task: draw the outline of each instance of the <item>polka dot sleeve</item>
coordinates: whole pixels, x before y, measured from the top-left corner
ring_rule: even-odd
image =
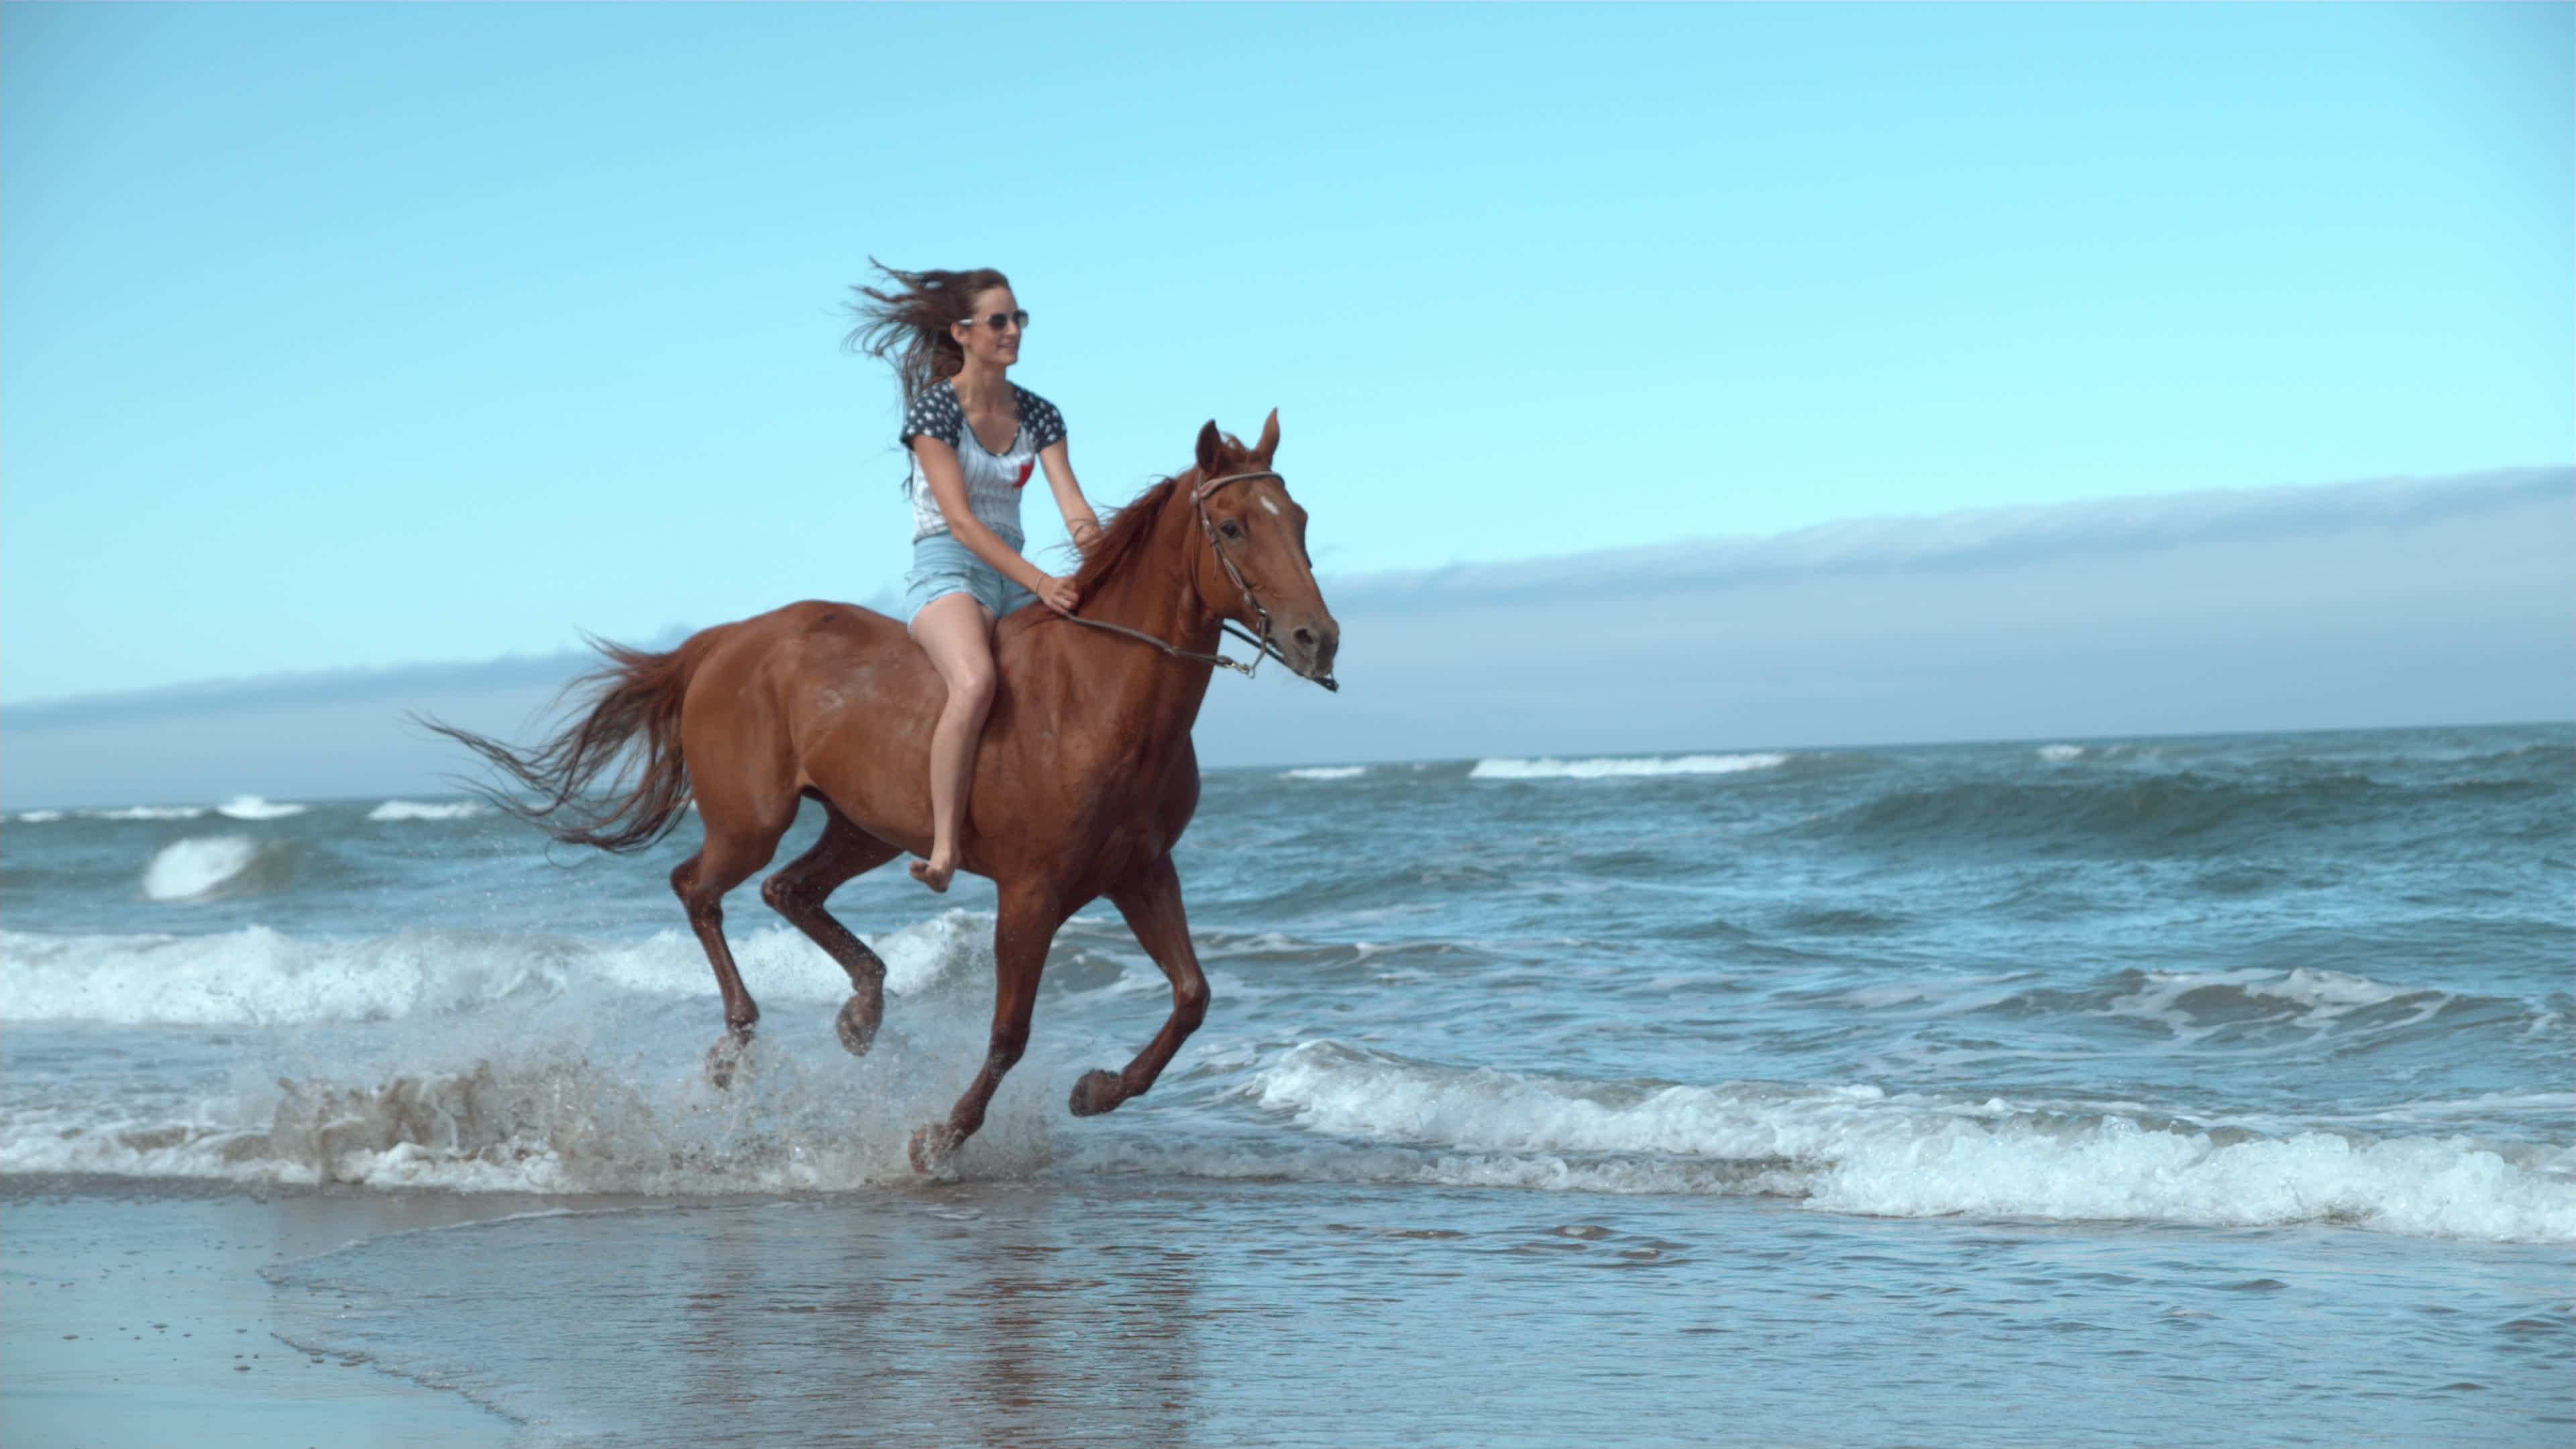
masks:
[[[944,380],[914,398],[906,410],[898,442],[908,449],[916,436],[927,435],[938,439],[955,448],[959,446],[964,424],[963,415],[952,382]]]
[[[1015,386],[1019,425],[1028,433],[1033,449],[1041,451],[1067,438],[1066,428],[1059,410],[1044,398]]]

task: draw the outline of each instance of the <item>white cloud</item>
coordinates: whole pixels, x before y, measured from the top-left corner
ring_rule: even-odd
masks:
[[[1220,676],[1199,722],[1200,756],[1211,765],[2236,731],[2576,717],[2576,468],[2437,479],[2182,495],[1845,523],[1787,534],[1325,581],[1344,632],[1338,696],[1269,669],[1253,684]],[[8,808],[424,792],[465,762],[403,721],[415,709],[482,730],[524,734],[533,716],[591,657],[570,655],[291,676],[0,708]]]
[[[1200,721],[1202,756],[1218,764],[2243,731],[2576,717],[2576,468],[2465,477],[2143,498],[1840,524],[1781,535],[1329,581],[1326,594],[1344,628],[1337,697],[1289,681],[1214,693]]]

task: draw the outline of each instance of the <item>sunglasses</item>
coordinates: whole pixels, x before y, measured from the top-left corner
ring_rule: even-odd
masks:
[[[965,319],[960,325],[972,326],[980,324],[998,331],[1008,325],[1025,329],[1031,317],[1026,309],[1010,312],[997,312],[987,317]]]

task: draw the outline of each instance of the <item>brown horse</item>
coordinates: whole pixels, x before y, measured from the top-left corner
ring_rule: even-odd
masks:
[[[994,638],[998,689],[977,753],[961,866],[997,883],[996,1002],[986,1060],[947,1118],[920,1128],[909,1142],[915,1168],[931,1172],[982,1124],[991,1095],[1025,1048],[1042,967],[1055,932],[1079,907],[1107,895],[1172,983],[1174,1008],[1159,1034],[1122,1071],[1092,1070],[1072,1090],[1071,1112],[1095,1116],[1147,1091],[1205,1015],[1211,996],[1193,950],[1171,853],[1196,807],[1200,779],[1191,736],[1227,619],[1257,631],[1262,648],[1302,676],[1329,684],[1339,631],[1318,590],[1305,545],[1306,516],[1269,466],[1280,435],[1275,411],[1251,449],[1209,422],[1199,435],[1194,469],[1145,490],[1096,541],[1077,574],[1081,621],[1029,606],[1001,620]],[[661,655],[609,646],[587,711],[552,740],[528,752],[435,724],[540,796],[535,805],[494,797],[565,842],[636,851],[667,834],[695,795],[705,842],[670,878],[718,979],[728,1033],[709,1054],[710,1075],[723,1086],[759,1015],[722,934],[722,897],[769,863],[805,796],[822,802],[827,823],[817,844],[763,883],[763,898],[842,964],[854,988],[835,1025],[849,1051],[866,1053],[881,1022],[884,963],[824,908],[837,886],[906,852],[926,856],[931,842],[927,747],[946,687],[900,622],[855,605],[808,601],[700,633]],[[641,767],[631,776],[617,769],[630,744],[641,741]]]

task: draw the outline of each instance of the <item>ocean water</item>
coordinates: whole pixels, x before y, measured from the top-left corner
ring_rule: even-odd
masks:
[[[845,979],[746,888],[727,926],[765,1019],[745,1078],[718,1092],[699,1067],[721,1024],[711,976],[662,880],[694,832],[633,860],[567,850],[465,800],[258,801],[13,814],[0,829],[0,1177],[528,1198],[529,1214],[373,1240],[270,1272],[312,1310],[298,1346],[367,1359],[504,1409],[537,1441],[856,1439],[1535,1442],[2572,1442],[2576,1425],[2576,727],[2553,726],[1410,763],[1212,772],[1179,862],[1215,1007],[1155,1091],[1098,1120],[1065,1113],[1074,1078],[1132,1056],[1168,1010],[1168,987],[1105,905],[1071,922],[1052,953],[1031,1050],[945,1181],[917,1180],[902,1153],[911,1128],[944,1112],[980,1056],[990,995],[990,887],[931,898],[893,867],[845,886],[832,906],[890,962],[887,1029],[864,1060],[831,1037]]]

